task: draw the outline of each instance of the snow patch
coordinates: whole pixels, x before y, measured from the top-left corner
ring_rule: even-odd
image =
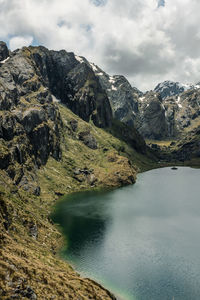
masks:
[[[84,62],[83,58],[80,57],[75,55],[75,58],[78,62],[83,63],[84,63]]]
[[[113,91],[117,91],[117,89],[113,84],[111,88]]]
[[[115,83],[115,81],[114,77],[110,76],[109,79],[110,84],[111,83]]]
[[[52,99],[54,103],[59,103],[62,102],[58,99],[52,94]]]
[[[181,103],[180,104],[181,99],[179,95],[176,102],[179,108],[182,108],[183,107]]]
[[[10,57],[8,57],[4,60],[0,61],[1,64],[3,64],[7,61],[8,61]]]
[[[90,63],[90,65],[92,68],[94,72],[98,72],[98,70],[94,63]]]

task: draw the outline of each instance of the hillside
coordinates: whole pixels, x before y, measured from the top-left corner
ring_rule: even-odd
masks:
[[[146,145],[143,139],[136,130],[113,119],[111,106],[108,98],[93,70],[75,58],[75,54],[64,51],[50,51],[43,47],[28,47],[9,53],[5,44],[1,43],[0,84],[0,200],[0,226],[1,230],[0,249],[1,256],[0,267],[0,299],[116,299],[113,295],[103,287],[89,279],[82,278],[66,263],[59,258],[59,250],[64,243],[61,234],[51,221],[50,215],[56,201],[65,194],[88,189],[111,188],[134,183],[139,171],[149,169],[156,166],[155,157]]]
[[[155,90],[144,94],[132,86],[125,77],[118,75],[110,76],[94,64],[81,57],[63,50],[55,51],[42,47],[25,47],[10,53],[5,43],[0,42],[0,227],[1,231],[0,248],[1,259],[0,264],[0,299],[115,299],[115,296],[91,279],[83,278],[59,257],[59,250],[68,241],[64,241],[59,230],[52,222],[50,216],[56,202],[64,195],[83,190],[110,189],[134,183],[139,172],[162,166],[176,164],[199,165],[199,89],[197,88],[163,99]],[[144,138],[148,138],[150,147],[146,145]]]

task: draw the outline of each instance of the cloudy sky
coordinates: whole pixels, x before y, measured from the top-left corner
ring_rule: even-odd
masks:
[[[110,74],[122,74],[128,78],[131,84],[142,90],[153,89],[157,83],[167,79],[189,83],[195,83],[200,81],[200,23],[199,19],[200,5],[200,0],[0,0],[0,40],[6,41],[11,50],[30,44],[36,45],[40,44],[55,50],[65,49],[86,57]]]

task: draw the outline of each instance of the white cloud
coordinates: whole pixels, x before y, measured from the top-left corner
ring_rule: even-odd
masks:
[[[142,89],[151,89],[160,81],[168,79],[186,82],[195,82],[200,81],[200,31],[199,22],[200,0],[165,0],[165,6],[158,7],[158,0],[152,0],[66,0],[0,0],[0,40],[10,40],[10,45],[12,49],[35,42],[57,50],[63,48],[81,55],[94,62],[106,71],[112,74],[116,73],[125,75],[133,84]]]
[[[18,48],[20,48],[24,46],[28,46],[32,44],[33,40],[33,37],[29,36],[16,36],[11,38],[10,38],[9,42],[9,46],[12,51]]]

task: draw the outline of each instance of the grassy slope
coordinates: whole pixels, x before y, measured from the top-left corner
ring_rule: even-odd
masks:
[[[78,168],[82,169],[87,168],[92,171],[96,179],[94,188],[105,187],[114,187],[131,183],[130,178],[134,178],[139,170],[144,170],[155,167],[155,163],[132,149],[122,141],[115,138],[105,131],[83,121],[65,107],[60,105],[59,106],[64,125],[63,130],[62,150],[63,154],[60,162],[50,158],[45,166],[38,170],[38,175],[41,188],[41,195],[37,197],[29,194],[15,187],[4,171],[0,171],[0,221],[1,236],[0,243],[0,253],[1,257],[0,266],[0,299],[9,299],[13,295],[18,295],[19,299],[26,299],[28,285],[37,295],[37,299],[112,299],[112,295],[102,287],[90,280],[81,278],[67,263],[62,261],[57,254],[63,243],[62,236],[49,219],[52,208],[61,193],[67,194],[72,192],[91,188],[91,183],[87,176],[81,174],[77,181],[74,175],[74,170]],[[89,128],[98,143],[98,150],[93,150],[84,145],[77,137],[79,132]],[[77,132],[73,132],[69,124],[70,119],[75,119],[79,122]],[[36,239],[32,235],[33,228],[37,229],[38,235]]]

